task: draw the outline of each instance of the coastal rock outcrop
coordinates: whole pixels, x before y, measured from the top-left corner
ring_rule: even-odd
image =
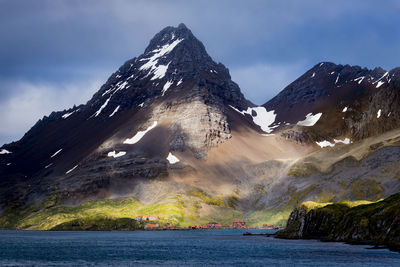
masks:
[[[324,241],[336,241],[360,244],[384,245],[397,250],[400,248],[400,193],[376,202],[360,201],[343,201],[335,203],[325,203],[306,202],[294,209],[289,218],[285,229],[278,232],[277,236],[281,238],[296,239],[320,239]]]

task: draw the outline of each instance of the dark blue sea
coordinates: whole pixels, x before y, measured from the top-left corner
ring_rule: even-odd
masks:
[[[339,243],[325,243],[313,240],[282,240],[271,237],[259,236],[243,236],[243,231],[237,230],[206,230],[202,231],[138,231],[126,232],[122,231],[102,232],[52,232],[30,231],[0,231],[0,266],[135,266],[267,266],[271,265],[280,266],[400,266],[400,253],[394,252],[384,249],[378,250],[366,249],[370,246],[358,246]],[[256,232],[267,232],[267,230],[259,230]]]

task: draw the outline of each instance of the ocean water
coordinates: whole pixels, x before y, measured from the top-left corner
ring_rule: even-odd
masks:
[[[243,236],[243,230],[200,230],[198,231],[145,231],[77,232],[7,231],[0,231],[0,266],[7,266],[100,266],[235,266],[383,266],[400,266],[400,253],[390,251],[385,249],[378,250],[366,249],[370,246],[357,246],[338,243],[325,243],[314,240],[284,240],[262,236]],[[268,232],[266,229],[252,232]]]

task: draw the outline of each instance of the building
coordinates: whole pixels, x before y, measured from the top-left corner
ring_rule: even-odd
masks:
[[[242,219],[237,219],[236,221],[235,219],[232,225],[232,228],[239,228],[246,229],[248,228],[245,222],[246,221],[240,220]]]
[[[159,216],[156,215],[152,216],[145,215],[143,216],[139,216],[135,217],[135,220],[138,221],[155,221],[159,220]]]
[[[144,227],[145,230],[154,230],[159,228],[159,224],[146,224]]]
[[[210,222],[204,226],[206,227],[204,228],[209,229],[215,229],[219,227],[221,225],[216,222]]]

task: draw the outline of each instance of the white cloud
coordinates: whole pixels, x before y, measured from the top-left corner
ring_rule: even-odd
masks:
[[[0,86],[5,87],[12,88],[15,93],[0,103],[0,146],[5,143],[18,140],[26,132],[41,118],[45,115],[49,115],[53,111],[68,109],[74,105],[86,103],[91,97],[100,87],[102,81],[96,80],[85,81],[66,83],[36,83],[24,81],[10,82],[2,82]]]
[[[296,79],[309,68],[300,62],[295,64],[282,65],[280,64],[259,64],[230,69],[232,80],[238,84],[246,98],[247,98],[256,104],[263,104],[276,95],[288,85]]]

